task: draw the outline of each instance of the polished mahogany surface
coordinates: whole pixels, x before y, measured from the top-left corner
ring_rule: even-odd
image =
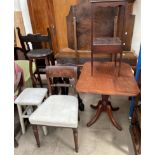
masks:
[[[118,71],[118,67],[115,67],[114,62],[103,62],[105,63],[99,62],[94,62],[93,69],[93,76],[91,76],[91,62],[86,62],[83,67],[80,77],[77,83],[76,88],[78,92],[93,93],[108,95],[117,95],[130,96],[134,96],[138,95],[139,91],[139,89],[135,80],[134,75],[130,66],[131,65],[125,64],[127,63],[122,63],[120,72],[120,76],[117,75]]]

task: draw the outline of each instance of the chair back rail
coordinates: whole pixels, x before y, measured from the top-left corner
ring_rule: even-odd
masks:
[[[52,93],[52,89],[50,88],[58,86],[58,87],[62,86],[60,87],[72,86],[74,88],[74,92],[75,92],[75,88],[77,80],[77,67],[73,66],[46,66],[46,74],[48,86],[50,96]],[[74,79],[74,80],[73,84],[57,84],[53,83],[53,80],[52,79],[56,77],[70,78]]]
[[[49,28],[47,28],[47,33],[49,34],[45,35],[39,34],[40,33],[34,34],[22,35],[20,31],[20,28],[17,27],[17,30],[20,42],[22,47],[25,51],[26,52],[30,51],[31,47],[30,46],[30,42],[31,44],[33,49],[37,49],[44,48],[46,47],[46,49],[48,45],[50,49],[53,50],[52,45],[52,41]]]

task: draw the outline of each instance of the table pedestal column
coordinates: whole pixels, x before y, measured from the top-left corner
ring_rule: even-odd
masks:
[[[97,105],[91,105],[91,108],[96,109],[96,113],[92,118],[87,124],[88,128],[89,127],[97,121],[99,117],[102,112],[107,112],[108,115],[110,119],[113,124],[118,130],[122,130],[122,127],[117,123],[112,114],[112,111],[116,111],[120,108],[118,107],[114,107],[116,108],[112,107],[112,106],[110,101],[108,101],[109,95],[102,95],[102,100],[99,101]]]

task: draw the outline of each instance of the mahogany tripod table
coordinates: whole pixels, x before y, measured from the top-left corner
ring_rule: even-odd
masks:
[[[113,108],[110,101],[108,101],[109,96],[113,95],[128,96],[134,96],[138,95],[139,91],[139,89],[134,77],[133,73],[129,64],[123,63],[122,64],[120,72],[120,74],[118,77],[118,68],[115,67],[114,62],[103,62],[105,63],[99,62],[94,62],[93,69],[93,76],[91,76],[91,62],[86,62],[83,67],[78,81],[76,87],[76,88],[78,92],[89,93],[101,94],[102,98],[98,103],[97,105],[91,105],[92,109],[96,109],[96,113],[92,119],[87,123],[88,128],[89,127],[97,121],[99,117],[102,112],[106,112],[114,126],[119,130],[122,130],[122,128],[117,122],[113,116],[112,111],[115,111],[119,109],[119,107]]]

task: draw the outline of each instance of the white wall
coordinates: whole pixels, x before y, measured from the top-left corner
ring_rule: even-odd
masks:
[[[14,11],[21,11],[22,13],[23,20],[26,33],[26,34],[31,33],[32,33],[32,27],[30,19],[29,12],[27,4],[27,0],[14,0]]]
[[[14,0],[14,11],[21,11],[21,9],[20,5],[19,0]]]
[[[139,53],[140,46],[141,40],[141,0],[136,0],[134,3],[133,9],[133,13],[135,16],[135,21],[133,35],[131,47],[135,52],[137,56]]]

